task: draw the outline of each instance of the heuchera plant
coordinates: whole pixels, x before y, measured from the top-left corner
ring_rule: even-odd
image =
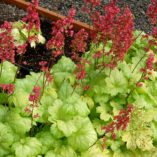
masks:
[[[73,31],[73,22],[75,14],[75,10],[73,7],[66,18],[53,23],[52,32],[52,38],[46,44],[47,48],[52,51],[52,55],[50,61],[41,61],[39,64],[41,71],[37,73],[32,72],[24,78],[20,79],[16,77],[19,70],[14,59],[14,55],[19,55],[21,58],[18,64],[22,64],[22,57],[27,50],[28,46],[34,46],[39,43],[45,43],[40,28],[40,20],[37,13],[38,1],[33,0],[28,9],[28,15],[21,21],[11,23],[6,21],[0,28],[0,130],[0,157],[105,157],[157,157],[157,93],[157,57],[156,53],[157,47],[156,25],[157,1],[153,0],[148,9],[147,14],[154,27],[153,33],[148,35],[143,32],[133,30],[134,25],[133,21],[133,17],[129,8],[127,7],[122,10],[116,5],[116,1],[113,0],[103,7],[105,13],[100,13],[97,8],[101,6],[100,0],[84,0],[86,6],[83,10],[89,14],[94,28],[89,34],[83,29],[76,32]],[[69,58],[64,55],[64,49],[66,37],[72,38],[71,45],[72,57]],[[51,59],[61,57],[54,66],[50,68]],[[89,49],[86,48],[89,36],[91,41]]]

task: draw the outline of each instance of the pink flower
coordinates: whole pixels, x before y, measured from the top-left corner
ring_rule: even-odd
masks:
[[[118,15],[115,22],[113,26],[111,37],[111,39],[113,43],[112,47],[111,52],[112,53],[114,54],[114,58],[117,60],[123,60],[125,55],[132,44],[133,40],[133,31],[134,25],[133,20],[133,16],[129,8],[125,8],[124,12],[120,12],[122,13]]]
[[[139,82],[137,83],[136,84],[137,87],[142,87],[143,85],[143,83],[141,82]]]
[[[84,59],[83,61],[83,59],[79,62],[81,63],[78,63],[76,68],[74,72],[75,74],[77,79],[79,80],[83,80],[86,76],[86,72],[85,65],[90,63],[88,61]]]
[[[94,53],[93,57],[94,59],[98,59],[102,57],[102,52],[100,51],[98,51]]]
[[[70,8],[68,15],[65,19],[59,20],[57,22],[53,23],[52,31],[51,35],[52,33],[52,38],[48,41],[46,45],[47,47],[47,49],[51,49],[52,51],[52,55],[55,57],[57,57],[61,55],[64,51],[63,52],[65,41],[65,36],[71,36],[73,35],[73,31],[72,29],[73,27],[72,22],[73,24],[73,19],[75,15],[76,10],[73,7],[71,10]]]
[[[32,2],[27,9],[27,16],[23,18],[23,21],[28,23],[28,25],[26,25],[26,28],[30,31],[35,25],[36,30],[39,31],[40,29],[40,21],[39,16],[37,10],[38,4],[38,0],[32,0]]]
[[[97,6],[100,6],[101,2],[100,0],[84,0],[84,3],[87,5],[91,4],[93,8]]]
[[[112,67],[115,67],[117,64],[117,62],[123,60],[125,55],[132,44],[134,39],[133,36],[133,31],[134,27],[133,16],[129,8],[127,6],[123,11],[116,5],[116,1],[114,0],[104,6],[104,13],[100,13],[99,11],[93,11],[95,12],[91,14],[91,19],[93,23],[94,29],[91,33],[91,39],[92,39],[94,43],[98,43],[102,42],[104,45],[105,46],[110,39],[112,41],[112,45],[111,49],[108,54],[107,52],[106,54],[105,51],[103,55],[110,55],[111,57],[111,63],[107,66],[112,65]]]
[[[40,86],[34,86],[32,93],[31,95],[30,93],[29,100],[29,101],[33,102],[37,102],[40,97]]]
[[[17,46],[17,51],[15,51],[19,54],[23,54],[27,51],[26,50],[28,44],[26,42],[25,44]]]
[[[71,46],[74,52],[83,52],[84,53],[86,49],[87,44],[88,34],[84,29],[82,29],[78,31],[74,36],[74,38],[71,43]]]
[[[119,114],[116,116],[114,116],[113,121],[107,125],[101,128],[104,130],[105,130],[106,133],[111,133],[113,139],[117,139],[116,138],[115,130],[121,130],[119,129],[123,130],[127,130],[126,129],[130,121],[132,110],[133,112],[133,106],[132,104],[128,104],[126,111],[125,109],[120,110]]]
[[[41,66],[41,70],[46,72],[48,70],[47,63],[48,65],[47,61],[40,61],[39,64]]]
[[[5,21],[3,25],[0,26],[0,27],[2,31],[1,33],[0,31],[0,60],[3,62],[7,60],[12,62],[13,64],[14,62],[15,50],[14,39],[11,33],[12,28],[12,24],[6,21]]]
[[[33,115],[33,119],[34,117],[35,119],[40,117],[41,116],[37,113],[38,114]]]
[[[7,92],[9,94],[13,94],[15,88],[14,84],[0,84],[0,88],[1,87],[3,91]]]
[[[146,62],[146,67],[148,70],[152,70],[153,68],[154,55],[155,56],[153,53],[150,53],[148,58]]]
[[[24,111],[28,113],[31,113],[31,111],[29,107],[25,107]]]
[[[149,5],[146,15],[147,13],[147,15],[150,19],[152,24],[155,25],[156,25],[157,21],[157,0],[151,0],[151,4]]]

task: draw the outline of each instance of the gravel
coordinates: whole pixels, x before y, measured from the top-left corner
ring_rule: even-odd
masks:
[[[4,21],[8,20],[9,21],[14,21],[22,18],[26,13],[26,12],[20,9],[15,6],[12,6],[4,3],[3,1],[4,0],[0,1],[0,21],[1,25]]]
[[[118,4],[121,8],[126,5],[127,5],[131,8],[133,15],[134,13],[135,21],[135,28],[146,32],[150,32],[151,30],[151,26],[145,14],[147,10],[150,0],[119,0],[118,3]],[[40,6],[44,7],[50,10],[53,10],[64,15],[67,15],[68,9],[74,6],[76,7],[77,11],[76,19],[81,21],[89,23],[89,19],[88,19],[87,15],[83,15],[81,11],[81,7],[84,5],[83,0],[39,0],[39,2]],[[13,21],[22,18],[25,14],[25,12],[23,10],[19,9],[14,6],[9,6],[11,5],[4,4],[3,0],[0,3],[0,22],[1,24],[4,20],[8,20]],[[108,3],[109,0],[102,0],[102,4]]]

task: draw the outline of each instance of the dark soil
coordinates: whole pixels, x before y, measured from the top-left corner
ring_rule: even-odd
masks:
[[[151,31],[151,26],[145,14],[147,9],[150,2],[150,0],[118,0],[118,5],[122,8],[127,5],[130,7],[134,15],[135,19],[135,28],[147,32],[147,33]],[[29,48],[24,56],[23,61],[25,62],[26,60],[27,64],[27,65],[23,64],[19,65],[21,66],[21,71],[19,74],[20,77],[23,76],[31,71],[39,71],[40,68],[38,64],[41,60],[49,60],[51,55],[51,52],[47,50],[45,45],[38,45],[35,49]],[[84,5],[82,0],[39,0],[40,6],[53,10],[64,15],[67,15],[69,8],[73,7],[74,5],[77,10],[77,12],[76,19],[84,22],[89,23],[90,22],[87,15],[83,15],[80,8]],[[10,21],[14,21],[22,18],[26,13],[26,12],[22,10],[17,8],[16,6],[12,6],[5,4],[3,0],[0,0],[0,24],[1,24],[6,20]],[[51,21],[41,18],[41,29],[45,38],[48,40],[51,36],[50,37],[51,27]],[[66,56],[70,54],[69,43],[69,39],[67,39],[67,43],[65,47],[66,52]],[[109,0],[102,0],[102,4],[108,3]],[[18,65],[18,57],[16,57],[16,61]]]

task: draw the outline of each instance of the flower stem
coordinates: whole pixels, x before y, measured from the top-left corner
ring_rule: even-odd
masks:
[[[17,76],[17,75],[21,68],[19,65],[16,71],[16,72],[13,83],[15,83]],[[21,56],[18,64],[21,65],[23,58],[23,53]]]
[[[0,78],[1,78],[3,66],[3,62],[1,63],[0,74]]]
[[[132,71],[132,74],[134,72],[137,67],[146,55],[147,54],[144,54],[137,63]]]

